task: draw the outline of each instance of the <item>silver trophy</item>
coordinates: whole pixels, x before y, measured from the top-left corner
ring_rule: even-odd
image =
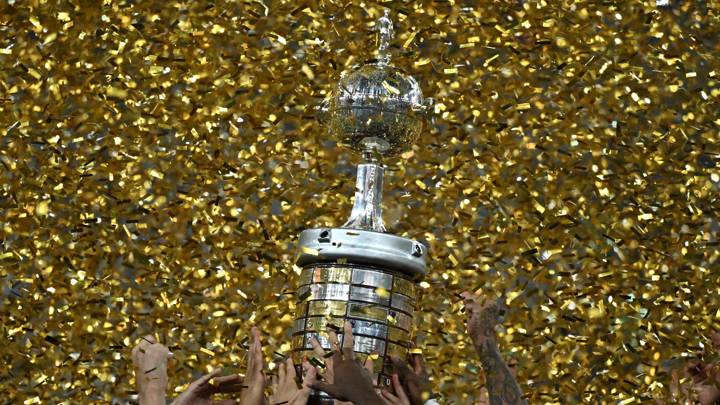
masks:
[[[342,343],[342,326],[345,320],[352,322],[355,337],[353,349],[360,358],[374,352],[383,360],[394,354],[404,359],[410,346],[416,295],[416,283],[426,272],[426,248],[416,241],[386,233],[381,213],[384,168],[381,158],[398,154],[407,149],[416,141],[422,129],[430,101],[423,98],[417,81],[391,65],[388,47],[393,35],[393,25],[387,12],[376,23],[379,34],[378,57],[373,61],[342,75],[330,98],[321,107],[321,120],[328,125],[333,136],[341,143],[362,154],[364,162],[358,166],[355,199],[350,217],[342,227],[307,229],[300,234],[297,263],[302,269],[297,296],[297,314],[292,331],[293,354],[298,362],[303,356],[312,354],[310,339],[315,336],[326,350],[332,348],[326,336],[330,329],[336,330]],[[375,365],[374,384],[390,386],[391,367],[388,361],[376,360]],[[332,403],[332,399],[323,393],[313,393],[310,403]]]

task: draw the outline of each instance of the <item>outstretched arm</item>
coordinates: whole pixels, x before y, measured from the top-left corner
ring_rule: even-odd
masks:
[[[140,405],[165,405],[166,392],[168,383],[167,368],[168,359],[172,356],[168,348],[157,342],[153,336],[148,335],[142,338],[138,344],[132,351],[132,358],[135,368],[136,381],[138,386],[138,400]]]
[[[522,397],[522,392],[510,369],[502,358],[497,345],[494,328],[498,321],[498,312],[496,303],[469,293],[463,293],[468,318],[467,328],[486,375],[486,386],[490,404],[497,405],[525,404],[527,403]]]

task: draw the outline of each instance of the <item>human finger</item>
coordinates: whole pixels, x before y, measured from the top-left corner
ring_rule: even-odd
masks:
[[[297,376],[296,370],[295,367],[294,362],[292,359],[292,357],[288,357],[288,358],[285,363],[285,367],[286,377],[287,378],[291,380],[295,380]]]
[[[272,375],[271,378],[271,386],[273,393],[273,395],[276,395],[279,391],[279,386],[280,384],[278,380],[278,376],[274,375]]]
[[[259,331],[257,327],[253,327],[251,330],[253,337],[252,354],[253,358],[254,370],[255,373],[262,373],[264,366],[264,362],[262,352],[261,336]]]
[[[237,374],[231,374],[229,375],[223,376],[215,378],[214,381],[217,385],[224,384],[229,384],[238,383],[242,381],[241,377]]]
[[[350,322],[346,321],[343,328],[343,346],[342,350],[344,355],[346,359],[354,359],[354,350],[353,352],[354,345],[354,341],[352,329],[352,325]]]
[[[250,343],[248,347],[247,358],[246,377],[248,377],[254,369],[255,364],[254,366],[255,356],[253,355],[254,345],[254,341],[252,335],[252,330],[251,333],[251,339]]]
[[[314,337],[313,336],[310,340],[310,342],[311,346],[315,355],[323,359],[326,353],[325,351],[320,344],[318,340]]]
[[[423,356],[420,351],[416,346],[415,343],[411,343],[411,349],[409,353],[409,362],[412,367],[414,372],[419,375],[423,375],[426,374],[426,367]]]
[[[284,385],[286,380],[287,373],[286,366],[284,363],[279,363],[277,369],[278,367],[278,382],[280,385]]]
[[[393,374],[391,380],[392,378],[392,385],[395,392],[395,393],[402,403],[406,403],[409,404],[410,402],[400,382],[400,380],[398,374]]]
[[[337,336],[335,332],[331,330],[329,334],[330,341],[333,352],[333,354],[332,358],[334,361],[338,361],[342,360],[342,357]]]
[[[132,351],[132,358],[135,363],[138,363],[140,354],[145,354],[147,347],[156,343],[155,338],[151,335],[147,335],[142,337],[141,337],[139,341]]]
[[[480,303],[482,297],[480,297],[477,295],[466,291],[460,294],[463,298],[466,304],[476,304]]]
[[[335,350],[339,351],[340,349],[339,341],[337,335],[337,334],[334,330],[330,330],[328,334],[330,343],[333,350]]]
[[[305,359],[302,364],[303,369],[304,373],[303,378],[303,386],[308,388],[317,381],[317,369]]]
[[[198,387],[202,385],[207,384],[216,376],[221,372],[221,369],[214,369],[214,370],[207,374],[201,377],[190,384],[190,387]]]
[[[394,395],[387,390],[385,389],[384,389],[380,391],[380,393],[386,404],[393,405],[404,405],[400,402],[400,398]]]
[[[409,368],[408,364],[396,356],[391,356],[391,361],[393,365],[394,373],[399,375],[404,381],[407,377],[413,374],[412,370]]]
[[[378,353],[374,351],[373,352],[369,354],[366,358],[364,363],[363,366],[369,373],[372,376],[374,372],[374,362],[377,357],[378,359]]]

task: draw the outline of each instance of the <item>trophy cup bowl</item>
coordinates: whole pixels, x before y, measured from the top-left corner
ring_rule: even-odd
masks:
[[[422,130],[431,101],[423,98],[420,86],[414,78],[405,74],[399,69],[381,62],[376,62],[359,67],[348,74],[342,75],[331,98],[321,107],[323,118],[336,140],[356,151],[365,153],[371,151],[382,156],[393,156],[407,149],[416,142]]]

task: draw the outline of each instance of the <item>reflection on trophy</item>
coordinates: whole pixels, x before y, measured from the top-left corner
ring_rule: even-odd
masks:
[[[383,157],[397,154],[409,148],[420,135],[429,101],[424,99],[417,81],[391,65],[387,49],[393,34],[393,26],[387,12],[377,22],[379,34],[379,46],[377,59],[342,76],[330,98],[322,108],[325,121],[338,141],[362,154],[364,162],[358,166],[355,199],[350,218],[342,227],[309,229],[300,234],[297,263],[302,269],[297,296],[298,304],[296,320],[292,329],[293,352],[297,360],[311,353],[310,339],[315,336],[326,350],[331,348],[326,334],[334,328],[342,342],[342,325],[346,319],[352,323],[355,337],[354,350],[361,359],[374,351],[383,360],[392,354],[404,358],[409,350],[416,296],[416,281],[425,274],[426,248],[418,242],[386,233],[381,213],[381,206],[384,169],[381,162]],[[374,378],[375,385],[389,385],[392,371],[388,361],[376,360]],[[314,393],[310,403],[331,403],[333,399],[322,393]]]

